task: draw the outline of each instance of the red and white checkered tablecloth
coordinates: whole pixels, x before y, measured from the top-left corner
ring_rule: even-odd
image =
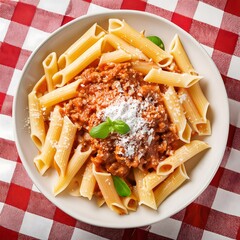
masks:
[[[118,240],[137,239],[208,239],[212,240],[227,239],[240,239],[240,0],[135,0],[85,0],[22,0],[16,1],[0,0],[0,239],[6,240],[21,239],[110,239]],[[34,49],[56,29],[75,18],[86,14],[104,11],[108,9],[132,9],[149,12],[163,17],[175,23],[188,32],[201,43],[216,64],[222,76],[227,91],[230,109],[230,128],[228,141],[222,162],[214,178],[208,187],[194,202],[178,213],[167,219],[144,228],[128,229],[110,229],[93,226],[76,220],[63,212],[46,199],[35,187],[24,169],[16,149],[13,134],[12,103],[24,64]]]

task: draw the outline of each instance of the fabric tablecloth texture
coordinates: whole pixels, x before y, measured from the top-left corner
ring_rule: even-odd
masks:
[[[240,0],[168,0],[113,0],[88,0],[84,1],[76,0],[24,0],[16,1],[0,0],[0,239],[101,239],[125,240],[130,239],[196,239],[240,239]],[[204,192],[192,203],[180,212],[169,218],[155,224],[141,228],[129,229],[110,229],[93,226],[76,220],[63,212],[46,199],[35,187],[24,169],[16,149],[13,133],[12,104],[17,85],[20,79],[22,69],[32,51],[56,29],[79,16],[108,10],[109,9],[131,9],[149,12],[166,18],[179,26],[189,33],[201,43],[216,64],[222,76],[228,96],[230,111],[230,127],[228,141],[221,164],[214,178]]]

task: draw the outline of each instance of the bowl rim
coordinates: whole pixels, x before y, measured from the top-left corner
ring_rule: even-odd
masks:
[[[71,214],[64,209],[58,202],[53,202],[48,194],[46,190],[41,187],[41,184],[36,181],[34,174],[30,169],[20,146],[20,141],[19,137],[17,133],[16,118],[17,101],[19,93],[19,89],[25,72],[27,69],[29,64],[32,60],[38,53],[41,48],[56,35],[63,31],[70,26],[85,19],[90,19],[97,16],[102,17],[103,15],[106,19],[110,15],[116,13],[133,14],[139,16],[148,16],[156,19],[161,21],[170,26],[176,28],[180,32],[187,36],[195,44],[199,45],[206,57],[210,58],[211,63],[213,68],[215,68],[219,78],[222,79],[221,75],[217,67],[212,59],[207,52],[196,39],[183,29],[169,20],[157,15],[152,13],[135,10],[108,10],[107,8],[106,12],[87,14],[79,17],[71,21],[60,27],[54,31],[43,41],[34,49],[26,62],[22,70],[20,79],[17,85],[13,101],[13,121],[14,139],[17,149],[17,151],[22,163],[33,183],[44,196],[53,204],[67,214],[79,221],[83,221],[87,223],[95,226],[120,229],[121,228],[131,228],[147,226],[146,223],[140,224],[134,224],[134,223],[130,226],[126,224],[120,226],[112,223],[107,226],[104,225],[91,219],[80,219],[79,216]],[[209,185],[211,181],[215,175],[221,163],[225,150],[227,142],[228,137],[229,125],[229,108],[228,101],[226,101],[225,104],[226,112],[228,113],[225,119],[224,118],[226,127],[224,130],[224,136],[226,136],[224,143],[225,147],[219,150],[219,156],[221,156],[221,159],[209,178],[203,187],[190,199],[177,210],[171,213],[167,218],[170,217],[183,209],[195,200]],[[224,100],[229,100],[228,99],[227,95],[223,80],[221,84],[224,89]],[[148,225],[158,222],[166,218],[150,221],[147,224]]]

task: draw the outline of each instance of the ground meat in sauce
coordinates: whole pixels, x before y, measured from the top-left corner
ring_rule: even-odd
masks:
[[[93,151],[91,159],[98,169],[107,171],[114,175],[125,177],[130,173],[131,168],[140,167],[144,170],[151,171],[157,168],[158,163],[173,153],[176,148],[178,138],[175,127],[171,124],[162,101],[162,95],[159,85],[152,83],[148,83],[143,80],[144,76],[132,68],[130,63],[110,63],[95,67],[90,67],[83,71],[77,78],[82,80],[78,90],[78,97],[67,101],[62,104],[62,114],[67,115],[78,127],[78,136],[77,140],[84,146],[92,145]],[[123,146],[119,145],[120,139],[125,137],[131,140],[131,136],[125,136],[114,133],[105,139],[93,139],[88,133],[91,128],[101,123],[103,120],[99,114],[102,110],[108,107],[122,97],[125,101],[132,100],[136,100],[142,104],[147,100],[147,105],[141,110],[141,117],[146,121],[145,128],[151,129],[151,134],[146,132],[136,135],[137,139],[132,139],[134,142],[135,153],[127,154]]]

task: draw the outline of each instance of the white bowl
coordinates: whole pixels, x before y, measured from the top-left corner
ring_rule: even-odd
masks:
[[[83,16],[67,24],[56,31],[33,52],[25,66],[23,72],[14,101],[14,120],[16,143],[19,154],[23,164],[29,175],[34,183],[38,188],[49,200],[66,213],[79,220],[91,224],[104,227],[121,228],[130,228],[148,225],[171,216],[184,208],[197,198],[209,184],[216,172],[221,162],[225,148],[228,134],[229,120],[229,113],[227,97],[223,82],[218,70],[212,60],[198,42],[187,33],[177,26],[167,20],[157,16],[143,12],[118,10],[105,13]],[[190,178],[185,184],[164,201],[157,211],[152,210],[144,206],[140,206],[137,211],[124,216],[119,216],[106,207],[98,208],[94,201],[89,201],[83,198],[73,197],[63,193],[54,198],[52,191],[53,185],[53,176],[49,173],[42,178],[33,164],[33,158],[37,154],[37,150],[31,141],[28,127],[26,127],[26,120],[28,119],[27,100],[27,96],[36,82],[43,75],[42,64],[43,59],[51,52],[54,51],[59,55],[87,29],[94,23],[98,22],[101,26],[106,27],[109,18],[117,18],[124,19],[131,25],[140,31],[146,29],[146,35],[156,35],[161,37],[164,42],[167,50],[172,37],[177,33],[180,37],[192,63],[198,73],[205,77],[201,81],[201,85],[210,103],[210,108],[208,114],[212,124],[212,135],[205,138],[206,142],[211,146],[210,150],[190,160],[185,164]]]

